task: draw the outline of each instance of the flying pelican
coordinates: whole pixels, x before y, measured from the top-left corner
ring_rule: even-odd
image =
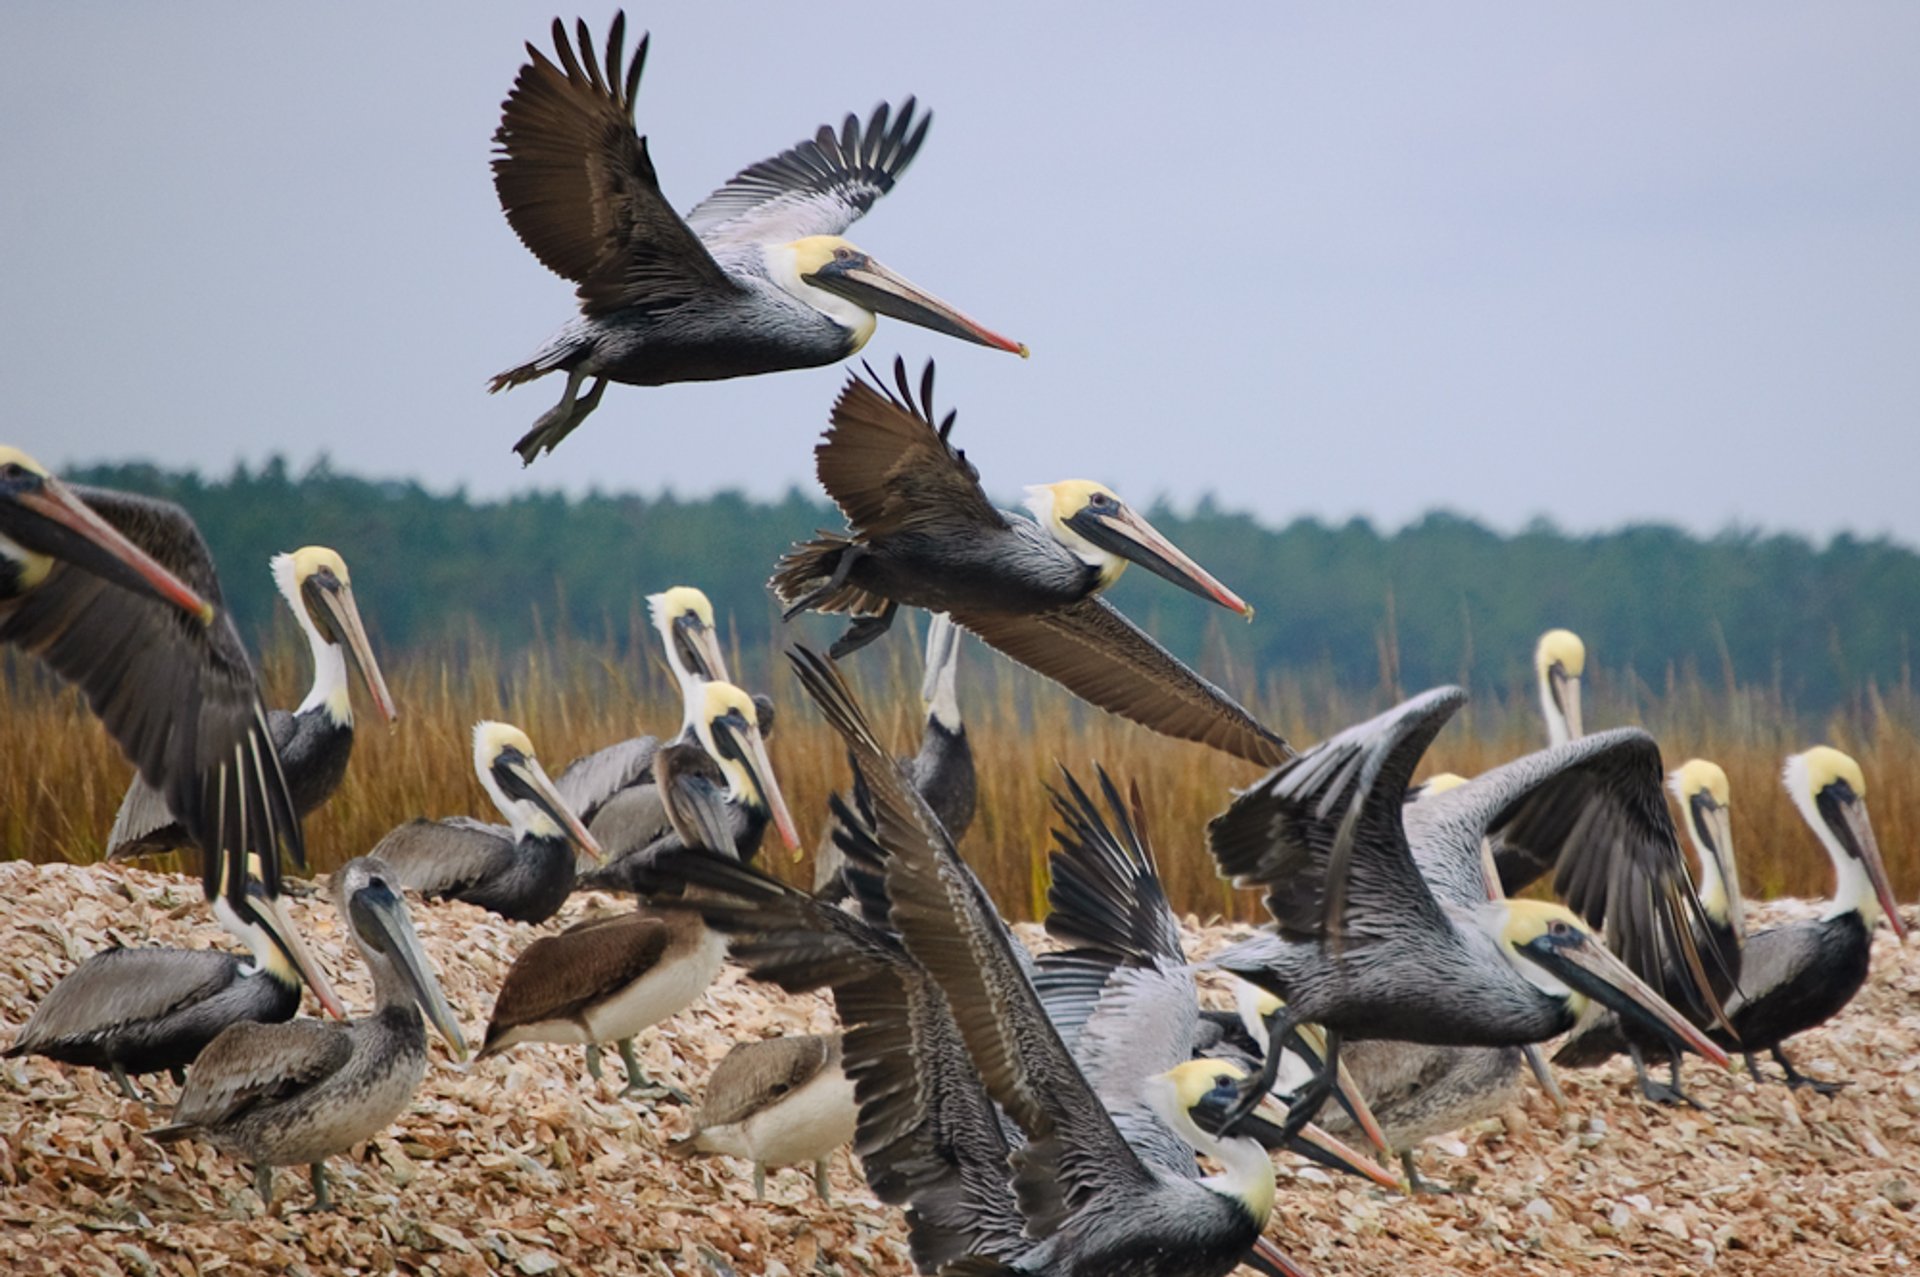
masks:
[[[973,820],[977,799],[977,780],[971,744],[959,709],[955,687],[961,634],[944,613],[932,614],[927,632],[922,691],[926,719],[919,751],[914,757],[900,759],[916,788],[955,843],[960,843]],[[815,854],[815,890],[838,896],[844,892],[838,877],[843,858],[835,842],[835,826],[829,822]]]
[[[472,729],[474,766],[481,782],[509,824],[502,827],[459,816],[440,820],[416,819],[391,831],[372,851],[392,881],[430,898],[463,900],[515,921],[539,923],[553,916],[572,892],[576,879],[575,847],[598,859],[601,846],[555,791],[525,734],[510,724],[483,720]]]
[[[666,1146],[669,1156],[688,1158],[710,1153],[737,1157],[753,1164],[755,1199],[764,1199],[766,1167],[812,1163],[816,1191],[822,1202],[832,1202],[827,1167],[832,1152],[853,1140],[859,1115],[855,1091],[842,1066],[842,1033],[789,1035],[736,1043],[711,1074],[691,1132]]]
[[[1547,722],[1550,746],[1561,745],[1582,736],[1581,683],[1586,656],[1584,642],[1571,630],[1556,628],[1543,633],[1537,644],[1534,661],[1543,716]]]
[[[310,546],[274,556],[269,565],[276,585],[309,641],[315,676],[307,697],[293,713],[269,710],[268,723],[297,812],[305,817],[331,797],[343,778],[353,743],[353,714],[347,674],[347,653],[350,649],[370,695],[389,724],[397,721],[398,713],[367,639],[343,559],[328,547]],[[173,851],[191,842],[167,808],[164,797],[137,776],[121,805],[107,843],[109,861]]]
[[[1700,956],[1716,1004],[1722,1004],[1735,990],[1741,973],[1744,912],[1732,846],[1729,785],[1724,770],[1709,761],[1693,758],[1669,775],[1668,787],[1677,801],[1700,863],[1699,914],[1695,920],[1693,947]],[[1642,1052],[1664,1045],[1645,1033],[1626,1026],[1603,1010],[1581,1024],[1553,1057],[1556,1064],[1574,1067],[1597,1065],[1623,1051],[1630,1053],[1642,1093],[1659,1103],[1693,1102],[1680,1087],[1678,1055],[1671,1055],[1669,1083],[1656,1083],[1647,1075]],[[1673,954],[1652,983],[1676,1002],[1701,1028],[1711,1027],[1713,1017],[1707,1008],[1681,998],[1692,979],[1681,954]],[[1630,890],[1640,890],[1658,876],[1635,872]]]
[[[629,1078],[625,1094],[687,1100],[678,1090],[651,1081],[635,1057],[634,1040],[639,1033],[683,1011],[703,996],[723,967],[727,952],[726,938],[708,928],[692,909],[642,907],[633,911],[587,919],[558,934],[538,938],[516,958],[501,985],[478,1058],[485,1059],[526,1041],[585,1045],[590,1076],[601,1081],[600,1044],[616,1041]]]
[[[255,1185],[264,1203],[271,1207],[273,1167],[309,1164],[317,1209],[330,1209],[323,1161],[384,1130],[405,1108],[425,1075],[427,1042],[421,1011],[461,1061],[467,1057],[467,1044],[418,941],[389,868],[372,856],[352,860],[331,877],[333,897],[373,978],[378,1009],[374,1016],[341,1024],[299,1019],[282,1024],[237,1023],[220,1033],[193,1064],[169,1125],[148,1132],[159,1143],[198,1137],[255,1166]]]
[[[1440,1045],[1504,1046],[1540,1042],[1573,1026],[1591,998],[1725,1065],[1726,1057],[1606,948],[1573,911],[1555,904],[1498,898],[1487,883],[1482,844],[1503,817],[1522,821],[1511,835],[1539,840],[1590,833],[1598,818],[1548,794],[1526,818],[1541,782],[1567,766],[1550,750],[1418,803],[1403,802],[1412,774],[1430,741],[1466,697],[1461,689],[1443,686],[1330,738],[1245,791],[1209,825],[1209,845],[1223,873],[1242,885],[1264,885],[1276,930],[1214,956],[1213,962],[1285,999],[1278,1029],[1309,1021],[1326,1030],[1327,1062],[1289,1114],[1288,1126],[1310,1119],[1331,1088],[1343,1038],[1381,1037]],[[1249,1109],[1272,1084],[1280,1059],[1274,1052],[1235,1112]],[[1657,761],[1650,782],[1658,795]]]
[[[243,910],[235,910],[223,890],[213,901],[214,916],[251,954],[252,962],[223,951],[158,947],[115,948],[92,956],[59,981],[39,1004],[4,1056],[37,1055],[63,1063],[107,1070],[128,1099],[142,1099],[127,1076],[169,1070],[177,1077],[226,1026],[242,1021],[283,1022],[298,1011],[303,980],[314,988],[327,1012],[344,1020],[345,1013],[279,897],[269,896],[257,882],[248,882]]]
[[[1100,484],[1077,479],[1028,489],[1029,516],[999,510],[986,498],[973,465],[948,441],[955,413],[934,426],[932,400],[933,364],[926,365],[917,406],[902,362],[896,361],[897,396],[879,382],[851,378],[834,406],[831,424],[816,452],[819,479],[848,519],[850,530],[796,545],[783,557],[770,584],[791,616],[805,610],[855,614],[857,619],[831,650],[836,660],[885,632],[900,604],[947,612],[955,624],[1085,700],[1164,734],[1202,743],[1269,766],[1291,755],[1285,741],[1260,725],[1232,699],[1177,660],[1099,596],[1132,561],[1200,596],[1251,618],[1253,610]]]
[[[1763,931],[1746,939],[1739,988],[1725,1004],[1735,1035],[1717,1035],[1729,1046],[1743,1050],[1751,1077],[1763,1078],[1754,1052],[1768,1048],[1791,1087],[1808,1086],[1827,1095],[1845,1083],[1819,1081],[1798,1072],[1781,1050],[1786,1039],[1829,1020],[1852,1000],[1868,974],[1873,927],[1883,915],[1898,942],[1907,935],[1868,815],[1864,775],[1855,759],[1829,746],[1818,746],[1787,758],[1782,780],[1797,809],[1828,852],[1835,869],[1837,891],[1821,918]]]
[[[655,752],[656,774],[665,759],[686,760],[675,772],[673,785],[664,788],[659,782],[626,787],[602,805],[589,827],[595,839],[609,850],[608,863],[578,878],[580,889],[649,892],[649,868],[664,846],[687,845],[683,832],[674,826],[675,804],[667,797],[666,788],[698,789],[690,809],[710,819],[701,843],[751,859],[771,822],[788,850],[799,847],[799,837],[775,777],[756,719],[756,706],[744,691],[728,683],[702,682],[694,693],[698,708],[678,749]],[[711,773],[726,787],[723,800]]]
[[[558,66],[532,44],[502,109],[493,162],[495,188],[508,221],[525,246],[550,270],[576,284],[581,312],[526,362],[493,377],[490,392],[565,370],[564,395],[515,446],[525,463],[552,449],[596,407],[608,381],[637,385],[714,380],[831,364],[859,351],[871,336],[879,313],[1024,357],[1027,347],[987,330],[881,265],[840,236],[894,184],[917,153],[930,122],[909,97],[896,117],[883,102],[864,127],[850,114],[838,135],[823,125],[814,138],[743,170],[681,219],[663,198],[645,140],[634,128],[634,101],[649,42],[644,35],[623,73],[624,13],[615,14],[602,67],[584,20],[577,24],[578,53],[556,17],[552,32]]]
[[[0,644],[14,644],[40,655],[61,678],[76,685],[145,781],[161,793],[197,845],[217,852],[203,857],[203,885],[210,899],[224,885],[236,913],[246,908],[247,855],[257,855],[268,895],[279,894],[281,846],[303,867],[306,857],[299,818],[280,765],[252,666],[222,601],[211,557],[192,520],[178,506],[131,494],[65,485],[20,450],[0,445]]]

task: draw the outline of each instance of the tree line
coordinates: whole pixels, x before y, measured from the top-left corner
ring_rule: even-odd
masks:
[[[1205,501],[1189,512],[1155,508],[1148,517],[1259,611],[1251,626],[1136,569],[1116,586],[1112,599],[1176,653],[1249,686],[1249,671],[1331,681],[1355,689],[1415,689],[1450,680],[1488,689],[1525,686],[1534,641],[1543,628],[1562,624],[1582,634],[1595,663],[1658,687],[1678,673],[1711,685],[1762,685],[1799,713],[1822,715],[1871,686],[1906,685],[1910,627],[1920,616],[1920,555],[1898,543],[1839,535],[1822,547],[1796,535],[1734,531],[1703,539],[1666,525],[1633,525],[1604,534],[1573,537],[1541,522],[1511,537],[1442,511],[1391,533],[1358,518],[1336,526],[1304,518],[1276,528]],[[193,514],[220,565],[229,607],[252,640],[265,638],[281,609],[265,568],[271,554],[309,543],[331,544],[345,556],[361,606],[383,650],[457,653],[478,641],[502,652],[561,635],[631,645],[645,594],[675,583],[700,585],[729,623],[750,670],[766,658],[781,621],[764,583],[788,543],[842,523],[832,505],[796,490],[771,503],[725,491],[704,499],[534,492],[495,502],[337,473],[323,460],[300,474],[278,459],[217,478],[138,465],[101,465],[69,473],[71,481],[144,492],[179,502]],[[840,622],[809,619],[797,632],[823,641]]]

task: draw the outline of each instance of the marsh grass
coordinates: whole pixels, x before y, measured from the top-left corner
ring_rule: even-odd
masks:
[[[470,736],[477,719],[502,718],[526,730],[550,773],[589,749],[635,734],[676,730],[681,715],[668,676],[649,642],[638,649],[609,626],[605,639],[549,634],[524,653],[502,654],[476,629],[430,652],[396,655],[385,666],[403,718],[392,730],[375,720],[359,689],[356,751],[342,790],[306,823],[313,869],[326,870],[370,849],[392,826],[416,816],[495,815],[472,770]],[[1095,761],[1141,789],[1170,898],[1182,912],[1252,920],[1261,915],[1258,898],[1219,882],[1204,847],[1204,824],[1259,770],[1198,746],[1173,742],[1096,711],[969,642],[962,657],[959,698],[980,767],[980,811],[963,849],[1009,914],[1033,916],[1045,890],[1044,862],[1052,821],[1046,793],[1063,762],[1090,784]],[[1873,823],[1901,899],[1920,891],[1920,718],[1910,679],[1890,691],[1868,687],[1824,723],[1806,723],[1768,687],[1710,685],[1693,671],[1673,671],[1660,687],[1590,667],[1585,718],[1590,727],[1638,722],[1658,736],[1669,768],[1698,753],[1724,766],[1733,787],[1735,840],[1744,886],[1755,897],[1824,895],[1831,887],[1828,861],[1777,782],[1783,757],[1822,738],[1857,757],[1866,773]],[[0,857],[89,862],[99,857],[131,770],[78,698],[17,653],[0,658]],[[770,744],[776,771],[810,850],[824,822],[826,795],[848,779],[843,750],[805,700],[778,653],[733,652],[737,665],[768,671],[781,716]],[[1531,688],[1481,689],[1430,751],[1423,775],[1444,769],[1472,775],[1545,742]],[[1301,746],[1380,710],[1396,698],[1392,645],[1382,643],[1380,687],[1358,695],[1313,672],[1270,676],[1257,699],[1264,718]],[[850,660],[848,672],[885,738],[906,754],[918,746],[920,669],[912,635],[902,633]],[[303,696],[310,673],[303,643],[288,623],[278,630],[263,659],[268,704],[291,707]],[[793,882],[811,882],[810,851],[789,854],[770,839],[762,860]],[[1246,687],[1248,675],[1214,660],[1208,673],[1229,687]],[[620,633],[648,633],[636,614]]]

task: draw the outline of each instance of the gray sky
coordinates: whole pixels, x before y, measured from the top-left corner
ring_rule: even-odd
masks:
[[[655,36],[638,108],[668,198],[683,210],[738,169],[853,111],[916,92],[937,118],[913,169],[848,236],[888,265],[1035,351],[1029,363],[883,319],[868,357],[939,357],[941,402],[962,409],[958,435],[996,494],[1068,476],[1104,478],[1137,503],[1205,494],[1272,519],[1363,514],[1392,527],[1439,505],[1512,529],[1541,513],[1576,531],[1654,517],[1705,531],[1741,526],[1920,535],[1920,5],[1887,4],[1265,5],[1236,9],[976,0],[936,18],[901,4],[664,4],[630,14]],[[774,493],[811,480],[811,448],[845,367],[686,387],[610,389],[598,413],[554,455],[523,472],[509,446],[559,394],[558,378],[488,398],[485,377],[524,358],[573,312],[572,290],[522,249],[498,212],[487,161],[500,98],[555,10],[532,4],[74,5],[0,5],[0,327],[4,434],[51,464],[132,457],[217,471],[271,454],[494,495],[541,487]],[[612,8],[584,11],[598,38]]]

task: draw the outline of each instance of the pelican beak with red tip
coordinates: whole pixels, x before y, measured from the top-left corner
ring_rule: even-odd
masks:
[[[1105,485],[1083,479],[1028,488],[1028,505],[1044,527],[1099,574],[1098,588],[1105,588],[1118,580],[1127,562],[1133,562],[1180,587],[1252,620],[1255,609],[1190,558]]]
[[[995,333],[898,275],[846,241],[821,237],[827,258],[815,268],[800,275],[802,281],[873,313],[887,316],[966,341],[1028,357],[1030,353],[1026,345]]]

